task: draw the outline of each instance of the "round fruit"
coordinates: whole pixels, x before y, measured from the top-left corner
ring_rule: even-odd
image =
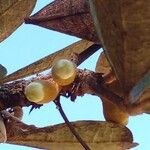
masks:
[[[28,100],[32,102],[34,102],[38,104],[42,104],[47,103],[50,101],[54,100],[57,96],[59,93],[60,89],[57,83],[52,80],[39,80],[37,81],[31,82],[25,89],[25,94]]]
[[[60,59],[62,60],[57,61],[52,68],[52,76],[53,78],[58,84],[63,86],[71,84],[74,80],[76,76],[77,72],[76,65],[72,62],[70,60],[64,59]]]

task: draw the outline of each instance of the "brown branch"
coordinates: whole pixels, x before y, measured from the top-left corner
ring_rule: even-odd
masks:
[[[21,107],[26,106],[34,105],[34,107],[38,107],[39,106],[35,104],[28,101],[25,96],[23,90],[24,92],[24,87],[30,82],[32,81],[30,80],[45,79],[49,78],[51,77],[43,76],[41,77],[37,77],[37,78],[26,81],[24,80],[16,81],[9,84],[5,84],[1,86],[0,93],[0,110],[5,109],[10,107],[21,106]],[[73,61],[77,64],[77,66],[79,65],[98,50],[101,48],[101,45],[97,44],[93,44],[87,48],[82,52],[78,54],[74,53],[73,54],[71,57],[73,57]],[[9,76],[14,78],[17,79],[16,77],[18,76],[18,79],[20,76],[24,76],[28,75],[28,71],[30,75],[33,71],[33,70],[28,68],[29,66],[21,69],[10,75],[6,78],[7,81],[7,78],[9,82]],[[44,62],[45,61],[42,59],[38,61],[31,65],[30,64],[30,67],[34,68],[38,68],[38,64],[40,66],[41,64],[41,60],[43,60],[42,62]],[[50,57],[51,59],[51,55],[47,57]],[[25,75],[22,75],[22,73],[24,74],[25,72]],[[2,80],[5,81],[5,80],[6,79]],[[33,65],[36,64],[35,66]],[[20,74],[19,76],[17,75]],[[40,63],[38,63],[39,61]],[[36,70],[37,72],[37,69]]]
[[[88,93],[92,93],[100,97],[101,99],[101,97],[105,99],[106,100],[107,98],[107,100],[115,105],[121,109],[125,110],[123,111],[128,111],[125,109],[127,109],[125,104],[124,103],[124,99],[111,91],[112,90],[109,90],[105,84],[104,78],[103,78],[101,73],[96,73],[88,70],[82,71],[81,69],[81,73],[79,73],[80,82],[85,82],[84,85],[86,84],[86,91],[83,92]],[[85,88],[84,86],[83,89]]]
[[[31,106],[31,105],[36,107],[40,107],[42,105],[38,105],[29,101],[28,100],[25,95],[24,93],[24,89],[26,85],[32,81],[32,79],[30,80],[20,80],[10,83],[1,85],[0,90],[0,110],[4,110],[8,108],[12,108],[16,106],[25,107]]]
[[[79,65],[92,55],[96,52],[101,48],[102,48],[102,45],[98,44],[94,44],[92,45],[84,51],[79,54],[79,63],[76,65]]]
[[[105,85],[105,83],[103,79],[102,74],[86,70],[78,70],[77,78],[76,79],[73,84],[70,85],[63,88],[61,95],[67,95],[64,93],[69,93],[74,95],[75,97],[78,96],[84,95],[86,93],[94,94],[105,99],[114,104],[119,108],[125,111],[128,111],[128,109],[124,103],[124,102],[123,98],[117,95],[108,89]],[[14,82],[7,84],[2,85],[0,91],[0,106],[1,110],[14,107],[17,106],[22,106],[20,107],[29,106],[39,107],[42,106],[28,101],[24,94],[24,89],[27,84],[32,81],[39,79],[46,79],[51,78],[50,76],[48,77],[42,76],[39,78],[39,77],[29,80],[22,80]],[[72,90],[74,87],[78,89],[73,92]],[[132,106],[130,106],[130,111],[132,110]],[[133,112],[131,113],[131,112],[129,113],[134,114]]]
[[[73,62],[78,66],[81,64],[87,59],[91,56],[101,48],[103,47],[99,44],[92,44],[92,45],[80,53],[72,53],[71,57],[71,61]]]
[[[75,129],[71,124],[63,110],[60,102],[60,101],[59,97],[57,101],[56,99],[54,102],[56,105],[60,113],[66,124],[72,133],[83,147],[86,149],[84,150],[91,150],[89,147],[76,131]]]
[[[68,86],[64,87],[63,88],[60,94],[65,96],[66,94],[70,96],[71,99],[75,99],[77,96],[81,96],[87,93],[93,94],[98,96],[104,100],[108,102],[112,103],[125,112],[129,113],[130,115],[134,115],[144,113],[144,109],[140,106],[145,107],[145,104],[130,104],[126,105],[124,99],[111,91],[105,84],[105,82],[102,76],[102,74],[86,70],[78,70],[78,73],[74,83]],[[0,109],[3,110],[9,108],[11,108],[17,106],[25,107],[32,106],[35,108],[39,108],[43,105],[39,105],[28,101],[24,94],[24,89],[27,84],[32,81],[37,80],[42,80],[40,79],[46,80],[51,78],[51,76],[42,76],[29,80],[23,80],[17,81],[7,84],[2,85],[0,88]]]
[[[111,91],[109,89],[102,85],[101,86],[97,86],[97,87],[91,84],[90,83],[90,87],[93,92],[94,90],[95,95],[99,96],[101,98],[105,98],[103,99],[107,98],[109,101],[110,102],[114,104],[118,107],[126,112],[127,110],[126,105],[125,107],[124,99]]]

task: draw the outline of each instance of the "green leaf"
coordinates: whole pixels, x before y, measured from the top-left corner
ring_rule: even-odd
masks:
[[[0,0],[0,42],[2,41],[15,31],[24,21],[24,18],[28,16],[30,14],[34,7],[36,2],[36,0]]]

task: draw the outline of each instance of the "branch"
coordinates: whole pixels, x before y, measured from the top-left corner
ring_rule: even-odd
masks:
[[[68,127],[72,133],[83,147],[86,149],[84,150],[91,150],[89,147],[76,131],[69,121],[67,117],[64,112],[60,103],[60,99],[58,98],[59,99],[54,101],[54,102],[56,105],[61,115]]]
[[[81,50],[82,51],[78,53],[74,53],[72,52],[71,56],[67,52],[68,51],[66,47],[64,50],[63,50],[48,56],[40,60],[13,73],[7,76],[7,77],[0,81],[1,82],[7,82],[12,80],[16,80],[22,77],[23,77],[39,72],[42,68],[40,68],[46,64],[46,68],[50,68],[52,65],[52,60],[55,61],[65,52],[65,53],[69,55],[65,57],[70,58],[72,58],[74,62],[78,65],[79,65],[98,50],[101,48],[101,45],[96,44],[92,44],[88,42],[84,41],[83,41],[76,43],[69,47],[69,51],[71,46],[72,47],[76,48],[76,46],[77,46],[79,50],[79,46],[83,48],[80,48],[85,50]],[[49,74],[48,76],[44,75],[46,76],[39,77],[29,80],[22,80],[13,82],[9,84],[5,84],[1,86],[0,93],[0,110],[6,109],[10,107],[21,106],[21,107],[26,106],[30,106],[30,105],[34,106],[31,108],[39,107],[39,105],[37,105],[34,103],[29,102],[26,98],[24,94],[24,89],[26,85],[30,82],[34,80],[41,79],[45,79],[49,78]],[[84,48],[82,47],[85,47],[85,49]],[[49,62],[48,64],[46,63]]]
[[[82,89],[86,89],[87,90],[83,92],[85,93],[89,93],[92,94],[93,92],[93,94],[103,98],[106,100],[107,98],[107,100],[115,105],[121,109],[122,109],[127,112],[126,107],[124,103],[124,99],[116,94],[114,93],[108,88],[107,87],[105,83],[105,79],[103,77],[101,73],[97,73],[87,70],[84,71],[80,70],[82,72],[78,74],[80,79],[80,82],[84,82],[84,86],[86,85],[86,88],[85,87],[82,87]]]
[[[102,48],[102,45],[98,44],[94,44],[92,45],[84,51],[79,54],[79,62],[77,63],[77,67],[78,66],[88,58],[101,48]]]
[[[139,114],[144,113],[142,108],[142,111],[141,109],[141,105],[139,104],[130,104],[126,105],[124,99],[116,94],[109,90],[105,84],[105,80],[102,76],[102,74],[93,72],[88,70],[80,70],[79,68],[77,76],[73,84],[69,85],[70,86],[63,87],[63,89],[60,94],[64,96],[69,94],[71,98],[84,95],[86,93],[93,94],[103,98],[103,100],[106,100],[112,103],[122,110],[129,113],[131,115]],[[46,79],[46,80],[51,78],[51,76],[44,76],[46,75],[35,78],[31,78],[30,80],[23,80],[17,81],[7,84],[2,85],[0,88],[0,109],[3,110],[9,108],[11,108],[17,106],[25,107],[32,106],[35,108],[39,108],[43,105],[39,105],[35,103],[28,101],[24,94],[24,89],[27,84],[32,81],[37,80]],[[146,106],[143,103],[142,106]]]
[[[0,88],[0,110],[4,110],[8,108],[12,108],[16,106],[24,107],[33,106],[38,108],[42,105],[38,105],[29,101],[28,100],[25,95],[24,93],[24,89],[28,83],[29,84],[32,80],[32,79],[30,80],[20,80],[7,84],[1,85]],[[36,80],[35,78],[34,80]]]

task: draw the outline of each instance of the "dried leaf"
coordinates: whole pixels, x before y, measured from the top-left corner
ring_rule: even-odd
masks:
[[[104,122],[90,121],[78,121],[80,122],[76,122],[72,123],[75,128],[77,131],[88,145],[90,146],[92,150],[109,150],[107,149],[116,150],[125,150],[125,149],[134,147],[138,144],[133,143],[132,133],[131,133],[129,129],[123,126],[111,123]],[[62,150],[62,146],[64,150],[81,150],[83,149],[76,139],[71,133],[66,125],[67,124],[58,124],[60,125],[48,126],[50,127],[39,128],[31,130],[26,130],[23,134],[21,128],[20,130],[20,134],[14,136],[8,137],[8,139],[7,143],[22,145],[34,147],[42,149],[56,150]]]
[[[121,89],[118,80],[114,79],[114,74],[113,74],[109,63],[106,58],[104,53],[102,52],[97,62],[96,67],[96,72],[102,73],[105,75],[103,75],[108,88],[109,89],[114,93],[120,96],[123,96],[123,92],[122,94]],[[107,121],[110,121],[125,125],[128,123],[128,119],[129,115],[127,112],[125,112],[121,109],[112,103],[108,100],[104,100],[103,96],[102,98],[101,96],[103,108],[103,112],[104,116]]]
[[[150,50],[149,52],[150,44],[150,29],[149,31],[150,21],[149,23],[150,17],[149,13],[150,11],[150,0],[143,1],[139,0],[135,1],[125,0],[127,1],[121,0],[116,1],[106,0],[90,0],[91,10],[98,35],[101,40],[105,50],[106,55],[114,71],[122,86],[124,92],[128,95],[132,87],[149,71],[150,67]]]
[[[103,53],[105,52],[102,52],[99,57],[97,62],[95,70],[97,70],[95,71],[101,73],[105,74],[103,76],[105,80],[106,84],[107,82],[107,87],[113,92],[118,95],[122,97],[125,95],[123,94],[119,83],[117,79],[116,81],[116,79],[113,72],[112,71],[112,70],[108,61],[106,58],[105,54]]]
[[[108,61],[107,60],[105,55],[104,52],[102,52],[99,57],[97,61],[95,71],[101,73],[107,74],[111,72],[112,70]]]
[[[57,31],[71,35],[76,36],[80,38],[85,39],[96,42],[98,42],[98,40],[94,27],[90,12],[89,11],[89,4],[88,0],[55,0],[55,1],[51,3],[32,16],[26,19],[25,22],[28,23],[34,24],[40,26],[53,30]]]
[[[2,65],[0,63],[0,80],[5,77],[7,73],[7,69]]]
[[[36,0],[0,0],[0,42],[4,40],[6,38],[20,26],[23,22],[25,17],[27,17],[31,12],[34,7]]]
[[[2,116],[0,114],[0,143],[5,143],[7,139],[6,130],[4,122]]]
[[[150,76],[150,71],[135,85],[137,86],[134,86],[130,93],[130,97],[129,98],[131,103],[143,103],[145,101],[146,103],[146,101],[148,102],[149,100],[149,103],[148,103],[142,106],[144,107],[140,109],[143,109],[143,112],[148,113],[150,113]]]
[[[0,83],[3,83],[15,80],[31,75],[41,72],[52,67],[53,64],[59,59],[64,58],[71,59],[71,55],[72,53],[76,53],[78,54],[82,52],[92,45],[94,43],[85,40],[81,40],[81,41],[75,43],[61,50],[47,56],[21,69],[7,76],[0,81]]]

